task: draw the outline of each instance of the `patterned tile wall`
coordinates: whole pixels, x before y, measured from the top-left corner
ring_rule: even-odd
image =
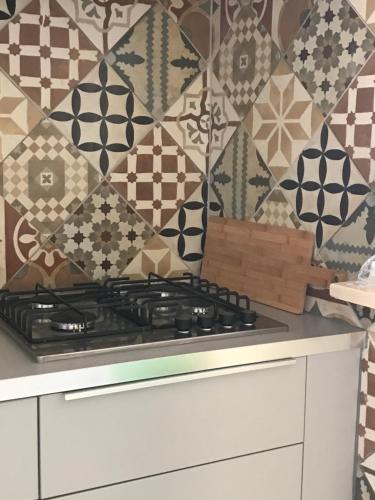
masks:
[[[187,271],[199,272],[203,252],[207,212],[221,213],[218,201],[209,202],[207,178],[210,152],[217,159],[238,126],[239,118],[230,100],[208,69],[210,61],[212,0],[105,0],[0,0],[0,255],[0,285],[16,290],[33,287],[38,281],[48,286],[61,286],[84,280],[99,280],[125,274],[137,277],[156,271],[168,276]],[[222,35],[229,26],[223,25]]]
[[[226,216],[312,231],[316,238],[315,261],[321,265],[346,271],[352,279],[356,277],[361,265],[375,250],[375,4],[372,0],[213,0],[212,72],[238,116],[239,124],[221,151],[210,155],[209,196]],[[375,451],[375,386],[372,382],[375,360],[375,350],[372,338],[362,363],[362,385],[359,436],[359,453],[360,461]],[[375,312],[330,299],[328,291],[310,288],[306,303],[306,310],[315,310],[326,316],[341,317],[354,324],[368,326],[375,321]],[[368,486],[363,478],[358,484],[359,498],[370,498]]]

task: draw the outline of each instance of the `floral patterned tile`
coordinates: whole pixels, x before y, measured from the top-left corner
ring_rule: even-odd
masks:
[[[211,23],[212,27],[212,54],[216,54],[220,46],[232,25],[241,8],[242,0],[212,0],[212,19]]]
[[[0,160],[4,159],[25,137],[42,118],[44,116],[37,107],[19,91],[17,87],[4,75],[0,72]]]
[[[118,276],[144,246],[154,233],[145,223],[108,183],[103,182],[95,191],[62,227],[55,233],[53,241],[56,246],[94,280]]]
[[[195,274],[199,274],[204,250],[207,222],[208,204],[208,186],[205,181],[182,206],[165,227],[160,231],[160,235],[165,243],[184,261]],[[211,211],[215,208],[213,204],[210,206]]]
[[[324,115],[327,115],[371,54],[374,49],[374,36],[346,0],[322,0],[317,3],[296,38],[287,51],[286,57],[293,70],[306,88]]]
[[[298,3],[294,0],[253,0],[252,5],[262,23],[266,28],[274,41],[282,52],[284,52],[297,34],[301,26],[309,14],[315,0],[298,0]]]
[[[150,129],[153,123],[153,119],[141,103],[134,95],[112,68],[103,61],[72,91],[49,116],[55,124],[73,143],[99,171],[105,174],[110,170],[118,165],[125,155]]]
[[[7,283],[5,287],[12,291],[16,291],[33,289],[38,282],[46,287],[56,288],[60,287],[69,287],[79,283],[88,282],[92,280],[76,265],[72,262],[59,250],[54,247],[52,243],[48,242],[47,244],[37,250],[29,261],[23,265]]]
[[[202,172],[207,173],[210,161],[214,164],[233,134],[239,124],[239,118],[215,77],[208,81],[207,72],[203,72],[194,82],[188,90],[180,98],[164,117],[162,125],[176,141],[184,151],[189,156]]]
[[[181,95],[194,79],[201,71],[200,56],[176,23],[170,17],[159,4],[155,4],[150,10],[120,41],[113,50],[107,60],[117,71],[127,85],[142,101],[150,113],[159,118]]]
[[[260,93],[270,76],[280,57],[279,52],[266,29],[260,22],[250,3],[241,8],[213,62],[213,71],[236,111],[242,119],[248,112],[252,104]]]
[[[25,216],[27,220],[45,236],[52,234],[81,203],[99,182],[99,176],[96,171],[81,154],[49,121],[45,120],[39,124],[11,154],[6,158],[1,167],[1,171],[3,182],[3,195],[5,200]]]
[[[326,244],[320,251],[321,256],[328,267],[340,270],[346,271],[350,279],[357,280],[358,273],[365,260],[374,255],[375,237],[375,192],[371,192],[364,202],[358,207],[338,231]]]
[[[365,20],[367,25],[374,31],[375,29],[375,5],[374,0],[350,0],[351,3],[361,17]]]
[[[152,272],[164,277],[180,276],[185,272],[190,272],[190,269],[178,256],[174,254],[161,238],[159,235],[155,235],[145,246],[124,270],[122,275],[126,275],[133,279],[140,279],[147,278],[149,273]]]
[[[268,169],[245,128],[242,125],[235,133],[218,161],[211,171],[210,176],[210,180],[211,186],[224,210],[226,216],[237,219],[246,219],[252,217],[264,200],[271,188],[271,175]]]
[[[256,146],[264,160],[276,178],[280,179],[292,164],[323,120],[323,116],[305,89],[284,61],[281,61],[259,96],[245,121]]]
[[[203,174],[185,154],[169,134],[160,125],[156,125],[137,146],[111,174],[109,179],[112,184],[119,192],[147,222],[157,230],[164,226],[190,195],[194,192],[204,179]]]
[[[375,76],[375,54],[373,54],[362,69],[331,113],[328,120],[330,127],[356,165],[363,176],[371,185],[375,186],[375,90],[374,86]]]
[[[172,18],[179,23],[184,32],[188,38],[198,50],[205,59],[208,59],[210,52],[210,24],[211,4],[210,0],[196,0],[192,2],[191,0],[161,0],[161,2],[167,9]]]
[[[252,219],[254,221],[263,224],[269,224],[274,226],[287,227],[293,229],[297,229],[301,227],[301,223],[298,218],[293,208],[284,195],[281,189],[277,187],[275,187],[261,205]]]
[[[95,65],[98,59],[98,52],[85,35],[65,12],[55,0],[33,0],[0,31],[0,67],[20,86],[23,91],[45,110],[52,109]]]
[[[286,194],[294,205],[297,215],[306,229],[312,231],[316,236],[316,242],[318,249],[327,242],[348,219],[360,204],[364,201],[370,189],[367,184],[330,129],[324,124],[304,150],[291,170],[280,184]]]
[[[150,2],[137,1],[131,2],[99,2],[95,0],[78,0],[74,1],[58,0],[61,6],[77,24],[96,47],[103,53],[107,53],[119,40],[125,33],[129,31],[150,8]]]

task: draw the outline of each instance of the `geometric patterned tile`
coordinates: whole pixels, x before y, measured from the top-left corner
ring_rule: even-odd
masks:
[[[55,0],[32,0],[21,13],[11,20],[0,32],[0,67],[7,72],[23,91],[45,110],[52,109],[87,73],[98,61],[98,52],[85,35],[63,10]]]
[[[19,11],[23,9],[31,0],[0,0],[0,29],[11,19],[17,15]]]
[[[216,164],[211,170],[210,177],[211,186],[224,210],[225,216],[237,219],[247,219],[252,217],[270,190],[271,175],[245,128],[242,125],[235,133],[221,156]]]
[[[80,28],[97,48],[104,54],[113,47],[118,41],[147,11],[150,7],[149,2],[132,2],[128,5],[124,2],[98,2],[94,0],[74,1],[58,0],[61,6],[77,24]]]
[[[188,197],[194,192],[204,179],[203,174],[184,153],[173,139],[160,125],[156,125],[125,159],[110,175],[109,180],[119,192],[147,222],[157,230],[163,227]]]
[[[199,274],[203,255],[207,223],[208,201],[208,186],[205,181],[181,207],[177,213],[173,216],[165,227],[159,233],[163,240],[184,262],[191,269],[194,274]]]
[[[327,115],[371,54],[374,48],[374,36],[346,0],[322,0],[317,2],[310,15],[300,31],[297,37],[288,49],[286,56],[289,63],[324,115]]]
[[[114,48],[107,60],[117,71],[127,85],[140,99],[151,114],[158,118],[175,102],[200,72],[200,57],[185,35],[159,4],[155,4],[132,29],[128,31]]]
[[[0,160],[4,159],[25,137],[42,118],[43,114],[30,100],[26,98],[9,79],[0,73]]]
[[[375,90],[374,86],[375,76],[375,54],[373,54],[362,69],[331,113],[328,122],[332,130],[356,165],[366,181],[375,186]]]
[[[238,13],[239,13],[241,6],[240,0],[212,0],[212,15],[211,19],[212,39],[212,54],[216,54],[220,46]]]
[[[295,213],[293,208],[284,195],[281,189],[276,186],[271,192],[267,198],[263,202],[255,214],[253,220],[261,224],[269,224],[275,226],[286,227],[293,229],[297,229],[301,227],[301,223]]]
[[[322,257],[328,267],[348,272],[349,279],[357,279],[358,273],[363,263],[374,254],[375,240],[375,193],[371,192],[366,199],[354,212],[339,230],[326,244],[320,251]]]
[[[259,96],[245,122],[258,150],[271,171],[277,179],[281,178],[294,161],[323,120],[321,113],[305,89],[284,61],[281,61]]]
[[[208,208],[208,216],[217,216],[224,217],[224,208],[222,202],[219,201],[216,194],[212,188],[212,186],[210,183],[209,188],[209,192],[208,197],[209,201]]]
[[[103,182],[95,191],[73,215],[54,235],[53,241],[56,246],[94,280],[118,276],[144,246],[154,233],[108,183]]]
[[[89,194],[99,181],[99,177],[96,171],[79,152],[49,121],[45,120],[35,127],[31,133],[5,160],[2,165],[3,193],[5,200],[25,216],[27,220],[46,237],[55,231]]]
[[[260,23],[256,13],[249,4],[242,7],[218,52],[213,64],[213,71],[240,117],[244,117],[247,113],[266,83],[278,61],[280,54],[265,27]]]
[[[203,72],[193,83],[190,87],[169,110],[163,119],[162,125],[176,141],[184,151],[189,156],[202,172],[207,173],[210,162],[214,164],[239,124],[239,119],[230,102],[220,87],[215,77],[208,80],[207,72]]]
[[[347,154],[328,127],[324,124],[303,151],[291,170],[280,184],[286,195],[291,200],[296,212],[304,227],[316,235],[316,244],[318,248],[325,244],[349,218],[355,210],[365,199],[370,189]]]
[[[206,59],[209,57],[210,45],[210,6],[211,1],[205,0],[196,0],[192,3],[191,0],[161,0],[161,2],[167,9],[172,18],[179,23],[188,38],[198,50],[202,56]]]
[[[374,0],[350,0],[352,5],[357,11],[360,16],[365,20],[367,25],[374,31],[375,27],[375,4]]]
[[[11,279],[7,282],[6,287],[13,291],[27,290],[35,288],[35,284],[39,283],[46,287],[68,287],[83,282],[88,282],[92,280],[76,265],[73,263],[49,242],[40,248],[33,254],[31,259],[21,267]]]
[[[147,278],[149,273],[153,272],[165,277],[181,276],[185,272],[189,272],[190,268],[176,255],[171,250],[159,236],[155,234],[144,247],[125,269],[122,273],[122,275],[127,275],[132,279],[140,279]]]
[[[295,37],[301,25],[307,17],[315,0],[253,0],[252,4],[258,15],[262,23],[267,29],[273,40],[277,45],[281,51],[285,51],[291,42]]]
[[[57,127],[61,130],[98,170],[105,174],[110,170],[118,165],[128,151],[150,130],[153,120],[141,103],[123,82],[114,70],[102,61],[60,104],[50,115]]]

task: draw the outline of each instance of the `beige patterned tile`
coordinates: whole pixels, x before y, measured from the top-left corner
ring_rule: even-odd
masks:
[[[191,272],[190,268],[176,255],[169,248],[158,235],[155,235],[145,246],[142,250],[123,271],[122,275],[127,275],[132,279],[140,279],[147,278],[149,273],[152,272],[164,277],[180,276],[185,272]]]
[[[284,61],[281,61],[255,103],[245,121],[247,127],[259,152],[273,174],[277,179],[281,178],[292,164],[323,120],[322,115],[303,86]]]
[[[286,227],[293,229],[297,229],[301,227],[301,224],[291,205],[284,195],[281,189],[276,187],[263,202],[255,214],[253,218],[254,221],[262,224],[269,224],[275,226]]]
[[[119,40],[123,36],[131,29],[148,10],[151,7],[145,2],[135,0],[127,3],[115,2],[100,2],[93,0],[57,0],[61,6],[77,24],[80,28],[97,48],[104,54],[113,47]]]
[[[42,118],[43,114],[31,101],[24,96],[10,80],[0,72],[0,160],[4,159],[25,137]]]

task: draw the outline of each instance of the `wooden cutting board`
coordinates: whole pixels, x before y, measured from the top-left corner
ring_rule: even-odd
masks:
[[[287,311],[299,314],[303,312],[307,285],[311,284],[329,288],[330,282],[346,280],[346,274],[311,265],[314,246],[314,236],[310,232],[243,221],[217,217],[210,217],[208,224],[206,243],[201,275],[205,278],[224,286],[250,296],[252,300],[272,306]]]

